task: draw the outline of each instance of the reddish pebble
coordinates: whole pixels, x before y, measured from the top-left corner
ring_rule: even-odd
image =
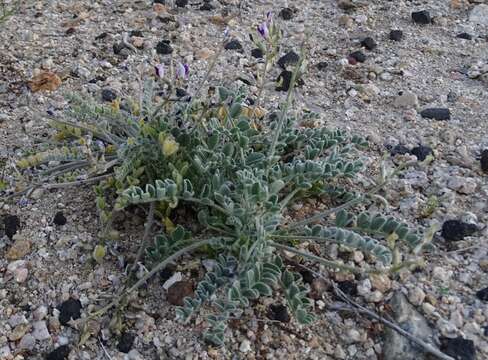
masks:
[[[354,57],[350,56],[349,55],[348,60],[349,64],[351,65],[355,65],[357,64],[357,60]]]

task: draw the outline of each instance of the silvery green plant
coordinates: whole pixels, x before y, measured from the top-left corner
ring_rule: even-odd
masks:
[[[146,254],[150,271],[102,310],[122,304],[120,297],[126,297],[177,257],[204,246],[209,247],[219,254],[213,267],[197,285],[194,297],[185,298],[183,306],[177,308],[177,318],[188,324],[202,307],[213,309],[207,318],[209,327],[204,336],[205,340],[215,345],[224,345],[224,335],[229,318],[238,316],[258,298],[282,294],[289,309],[300,324],[310,324],[314,319],[311,302],[307,296],[308,289],[300,275],[286,267],[282,249],[336,270],[346,270],[358,273],[371,271],[334,262],[298,249],[292,245],[298,241],[309,241],[320,244],[333,242],[348,248],[364,251],[376,259],[383,269],[398,268],[403,262],[397,251],[405,244],[415,250],[422,244],[421,236],[402,222],[387,216],[365,212],[356,215],[345,210],[360,202],[368,200],[373,190],[363,194],[351,191],[344,185],[364,169],[357,153],[368,144],[362,138],[342,130],[299,127],[301,115],[291,116],[287,111],[293,100],[294,85],[303,70],[303,53],[292,75],[286,101],[259,121],[246,103],[247,95],[245,88],[218,87],[213,99],[175,98],[174,88],[162,64],[154,65],[155,79],[146,80],[138,101],[127,99],[104,106],[72,96],[68,120],[53,119],[53,124],[59,132],[58,138],[66,149],[67,158],[59,157],[54,169],[47,166],[45,158],[41,157],[22,164],[28,167],[34,166],[44,174],[54,177],[82,169],[87,170],[75,183],[97,182],[97,203],[102,224],[110,225],[112,210],[121,211],[131,206],[149,206],[149,213],[141,248]],[[292,223],[287,222],[285,216],[290,205],[312,197],[327,197],[338,206]],[[197,214],[198,230],[191,231],[170,222],[173,209],[190,207]],[[269,14],[257,31],[268,44],[264,51],[274,52],[280,31]],[[153,216],[163,219],[164,229],[147,244]],[[178,81],[189,81],[189,65],[178,64],[174,72]],[[385,186],[383,180],[374,189]],[[329,220],[329,215],[336,215],[334,220]],[[155,94],[163,94],[157,101]]]

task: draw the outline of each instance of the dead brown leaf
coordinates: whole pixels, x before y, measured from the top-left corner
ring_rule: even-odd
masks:
[[[62,81],[58,75],[52,72],[46,71],[36,75],[29,83],[30,90],[34,92],[43,91],[54,91],[60,86]]]

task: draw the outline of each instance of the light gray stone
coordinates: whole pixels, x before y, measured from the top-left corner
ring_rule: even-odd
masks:
[[[390,302],[394,315],[394,318],[400,327],[407,330],[416,337],[428,342],[432,342],[433,330],[429,327],[425,318],[412,306],[401,292],[397,291],[393,296]],[[419,360],[426,359],[425,353],[420,348],[415,346],[407,339],[390,328],[386,328],[383,349],[384,360]]]
[[[479,4],[472,9],[469,16],[469,21],[474,24],[477,24],[481,25],[488,26],[488,5],[486,4]]]

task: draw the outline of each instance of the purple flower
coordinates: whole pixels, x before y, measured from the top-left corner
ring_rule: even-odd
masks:
[[[159,64],[154,67],[155,69],[155,73],[158,78],[163,78],[165,74],[164,64]]]
[[[189,73],[189,65],[187,64],[178,63],[176,69],[176,78],[182,78],[186,80],[188,79]]]
[[[258,26],[257,29],[261,36],[265,39],[267,39],[269,36],[269,31],[268,26],[266,22],[264,22]]]
[[[270,10],[268,13],[267,11],[266,18],[268,20],[266,20],[269,26],[272,22],[273,18],[273,14]]]

